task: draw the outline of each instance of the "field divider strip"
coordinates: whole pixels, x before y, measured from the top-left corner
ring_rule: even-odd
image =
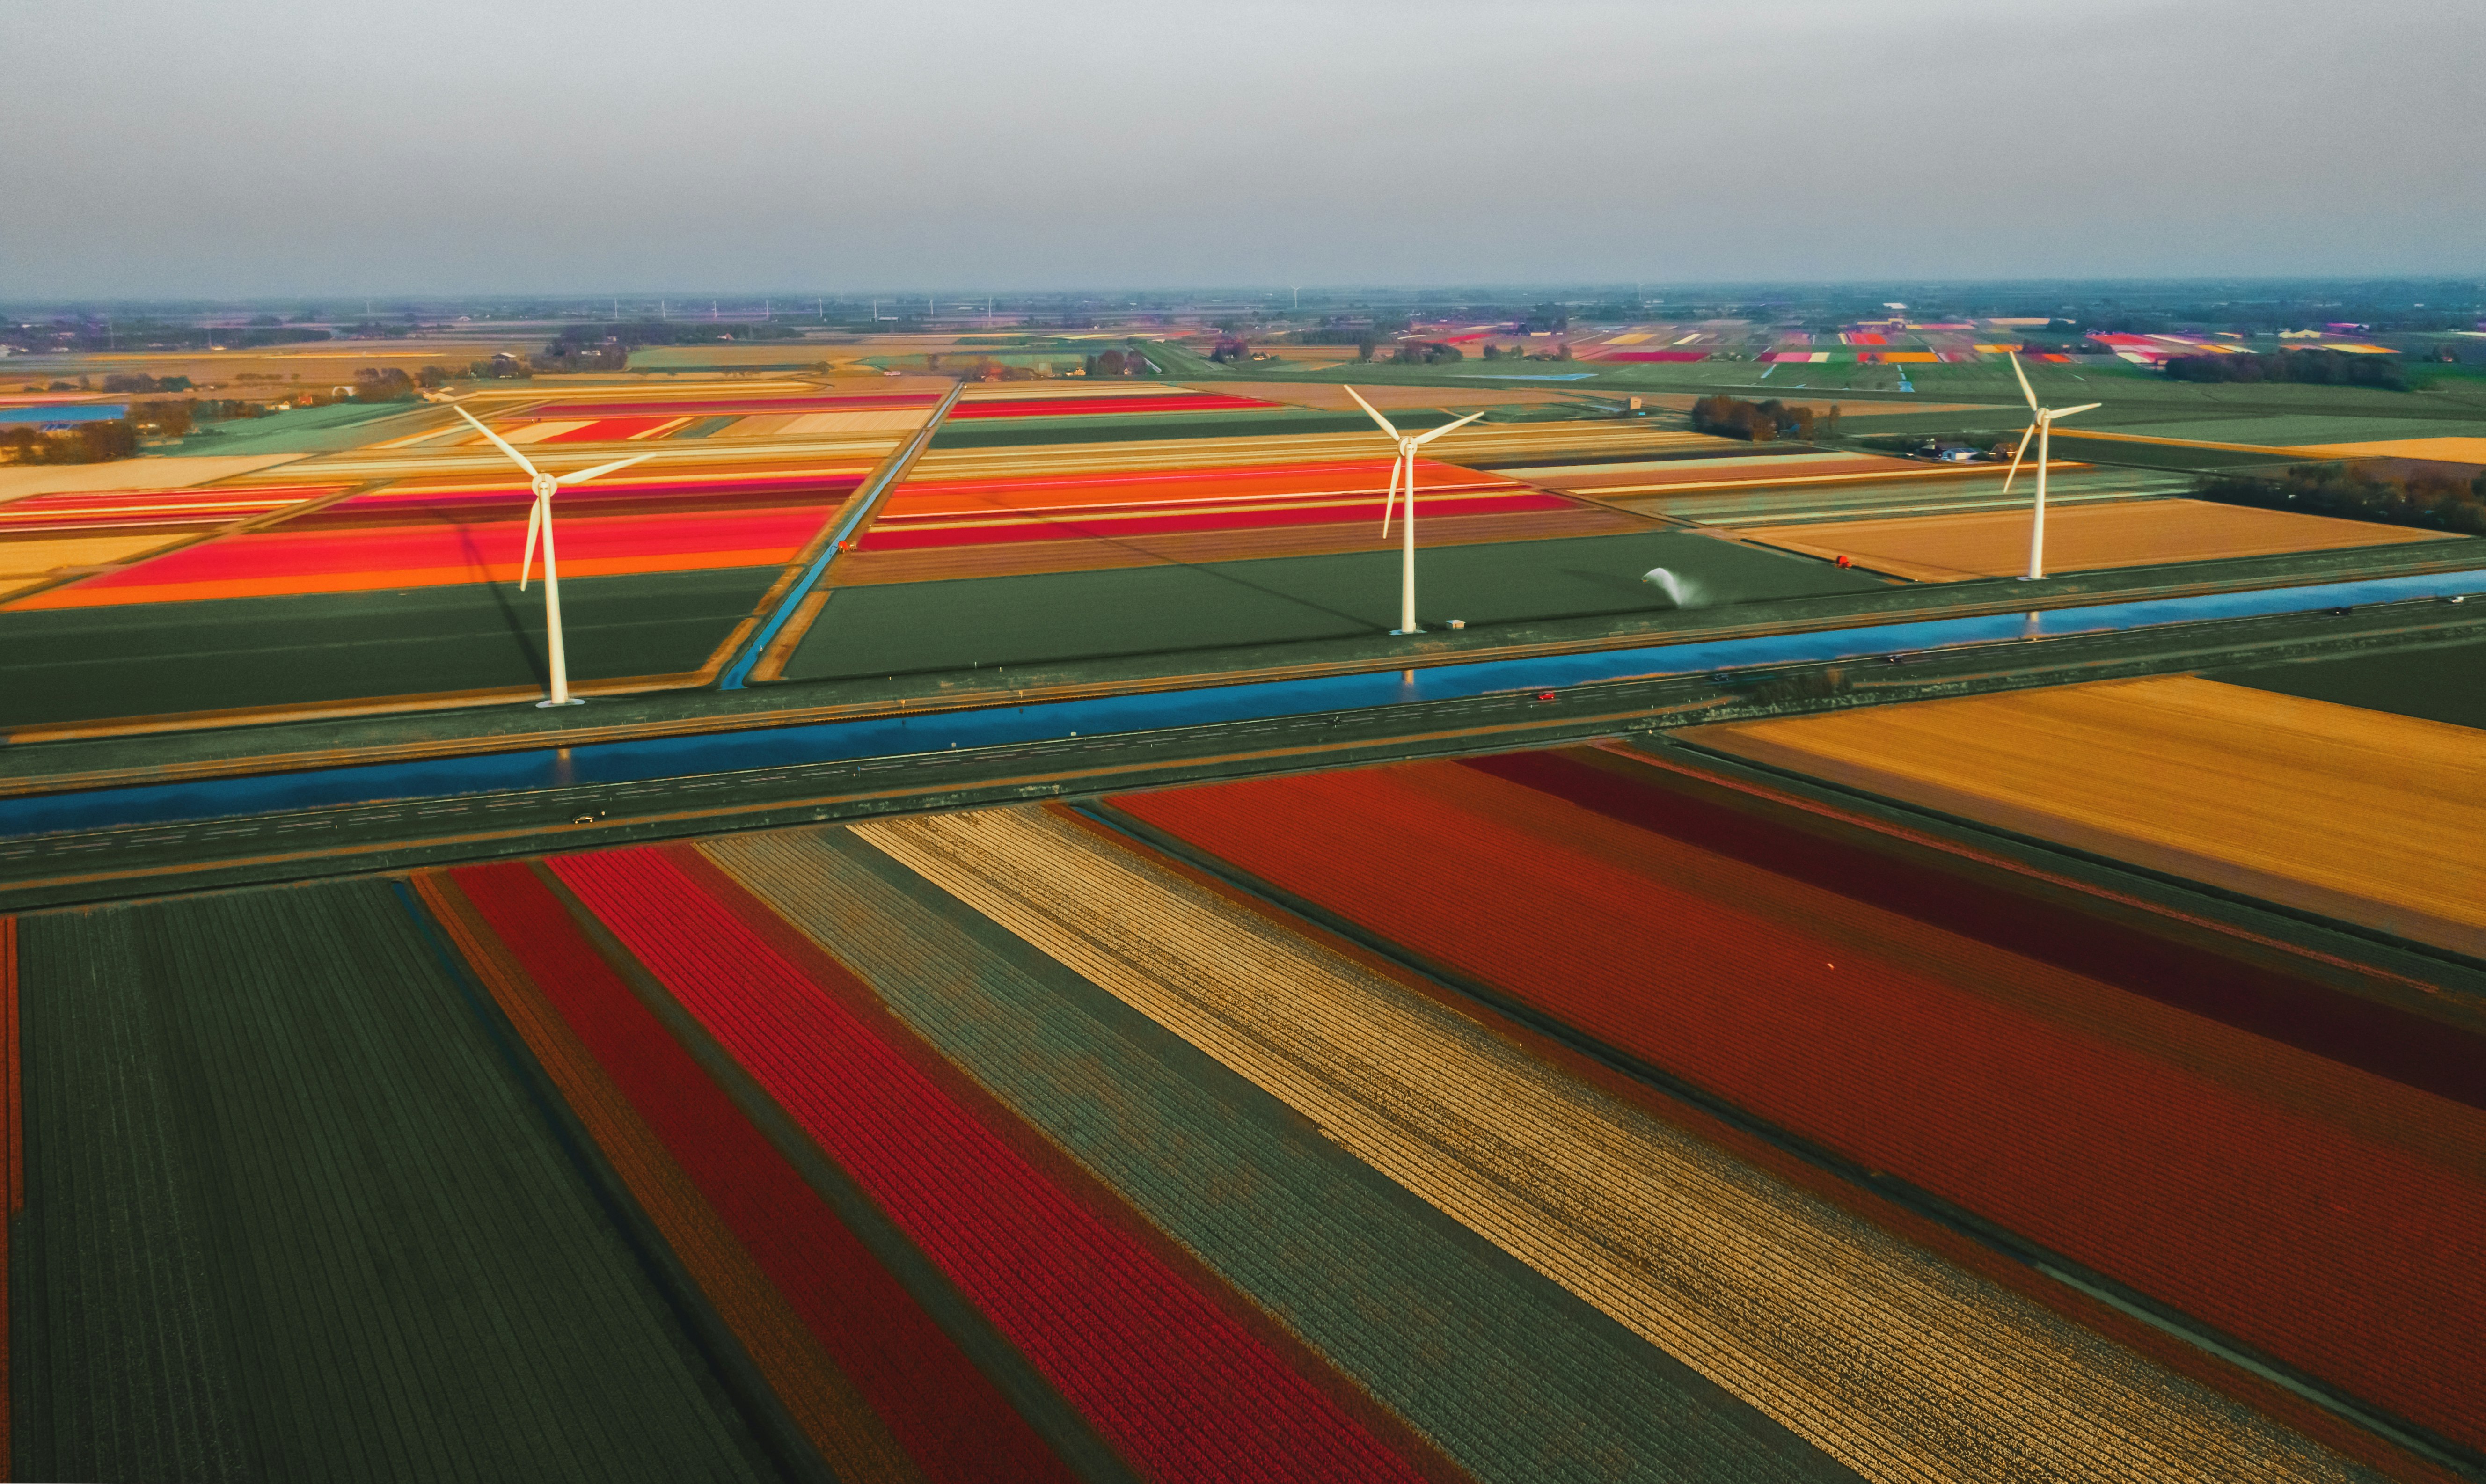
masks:
[[[929,442],[965,388],[961,380],[936,404],[922,426],[883,465],[848,497],[844,510],[808,569],[782,599],[776,611],[718,682],[719,690],[740,690],[765,655],[782,667],[784,652],[772,652],[780,634],[823,576],[847,538],[872,514]],[[787,634],[782,649],[789,649],[809,629],[806,623]]]

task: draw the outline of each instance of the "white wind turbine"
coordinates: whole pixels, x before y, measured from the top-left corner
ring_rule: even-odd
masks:
[[[1403,434],[1349,386],[1346,391],[1396,444],[1398,453],[1392,471],[1390,492],[1386,500],[1382,535],[1385,541],[1403,474],[1408,508],[1403,520],[1401,626],[1393,633],[1406,635],[1418,632],[1415,602],[1415,466],[1417,451],[1423,445],[1484,415],[1481,411],[1419,435]]]
[[[2003,492],[2006,498],[2032,434],[2037,438],[2039,458],[2035,476],[2036,488],[2027,581],[2043,578],[2043,550],[2051,424],[2056,420],[2096,408],[2103,404],[2095,402],[2058,409],[2041,408],[2014,353],[2006,352],[2032,415],[2032,422],[2019,442]]]
[[[460,406],[454,409],[527,473],[534,497],[521,573],[520,591],[525,589],[537,540],[540,533],[545,560],[545,600],[551,695],[538,706],[546,707],[582,703],[568,693],[551,513],[551,497],[562,487],[577,484],[654,456],[649,453],[556,477],[543,474],[519,451]]]

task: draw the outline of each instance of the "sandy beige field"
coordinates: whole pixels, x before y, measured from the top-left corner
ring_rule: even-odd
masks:
[[[1681,735],[1705,746],[2293,907],[2349,921],[2472,955],[2486,955],[2486,732],[2179,675],[1856,709],[1809,717],[1689,728]]]
[[[2181,499],[2162,499],[2051,507],[2048,514],[2044,562],[2048,572],[2109,568],[2454,538],[2445,534],[2357,521]],[[2017,575],[2027,569],[2031,512],[2023,508],[1743,529],[1743,537],[1817,557],[1847,556],[1868,568],[1922,582]]]
[[[288,453],[255,455],[137,458],[95,465],[0,465],[0,504],[36,494],[184,488],[264,469],[303,457],[298,453]]]

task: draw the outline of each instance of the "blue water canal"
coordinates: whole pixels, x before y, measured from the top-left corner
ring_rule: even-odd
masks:
[[[1559,656],[1469,663],[1284,681],[1211,685],[1169,692],[579,746],[0,800],[0,838],[238,816],[318,808],[599,784],[1110,734],[1180,726],[1246,721],[1604,681],[1919,652],[2014,639],[2054,637],[2486,592],[2486,571],[2468,571],[2059,609],[2035,613],[1922,620],[1793,634],[1666,644]]]

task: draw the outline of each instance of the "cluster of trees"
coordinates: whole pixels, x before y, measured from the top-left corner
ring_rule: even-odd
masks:
[[[2279,479],[2210,473],[2196,479],[2195,492],[2199,499],[2390,524],[2486,536],[2486,471],[2465,481],[2448,470],[2419,467],[2402,472],[2384,467],[2324,463],[2293,465]]]
[[[627,370],[631,348],[617,337],[610,336],[591,342],[578,332],[566,332],[548,344],[544,351],[530,358],[535,371],[548,372]]]
[[[1249,344],[1238,337],[1227,336],[1220,339],[1207,357],[1210,361],[1225,364],[1247,362],[1251,359],[1252,354]]]
[[[1457,346],[1442,343],[1422,343],[1397,345],[1390,357],[1392,363],[1405,365],[1433,365],[1462,361],[1465,353]]]
[[[2355,354],[2316,348],[2263,354],[2249,353],[2172,357],[2165,363],[2166,375],[2173,379],[2197,382],[2251,382],[2275,381],[2373,387],[2397,391],[2410,389],[2400,357]]]
[[[1567,342],[1560,343],[1550,351],[1533,351],[1524,345],[1498,346],[1488,342],[1481,352],[1484,360],[1516,359],[1567,362],[1574,358]]]
[[[136,394],[189,391],[193,385],[189,377],[177,375],[158,378],[142,373],[116,373],[106,375],[101,383],[103,392],[119,394]]]
[[[1719,394],[1699,399],[1692,408],[1691,421],[1696,432],[1765,442],[1784,436],[1806,441],[1817,436],[1836,436],[1841,410],[1836,403],[1823,415],[1808,405],[1791,406],[1774,398],[1756,403]]]
[[[1021,381],[1052,378],[1056,373],[1050,362],[1028,365],[1007,364],[982,354],[955,355],[926,354],[927,370],[938,371],[945,368],[970,381]]]
[[[269,322],[235,330],[145,319],[113,320],[54,320],[43,324],[26,323],[0,326],[0,342],[26,351],[58,350],[96,351],[149,349],[203,349],[212,345],[248,348],[334,338],[326,330],[284,326],[264,316]]]
[[[1158,369],[1137,350],[1109,349],[1086,358],[1085,371],[1091,376],[1144,375],[1155,373]]]
[[[137,452],[137,428],[127,420],[105,420],[72,425],[65,429],[46,431],[34,425],[14,425],[0,428],[0,461],[39,464],[76,464],[99,462],[130,456]]]
[[[362,368],[355,372],[353,399],[359,402],[374,403],[412,400],[417,397],[417,384],[414,376],[400,368]]]

